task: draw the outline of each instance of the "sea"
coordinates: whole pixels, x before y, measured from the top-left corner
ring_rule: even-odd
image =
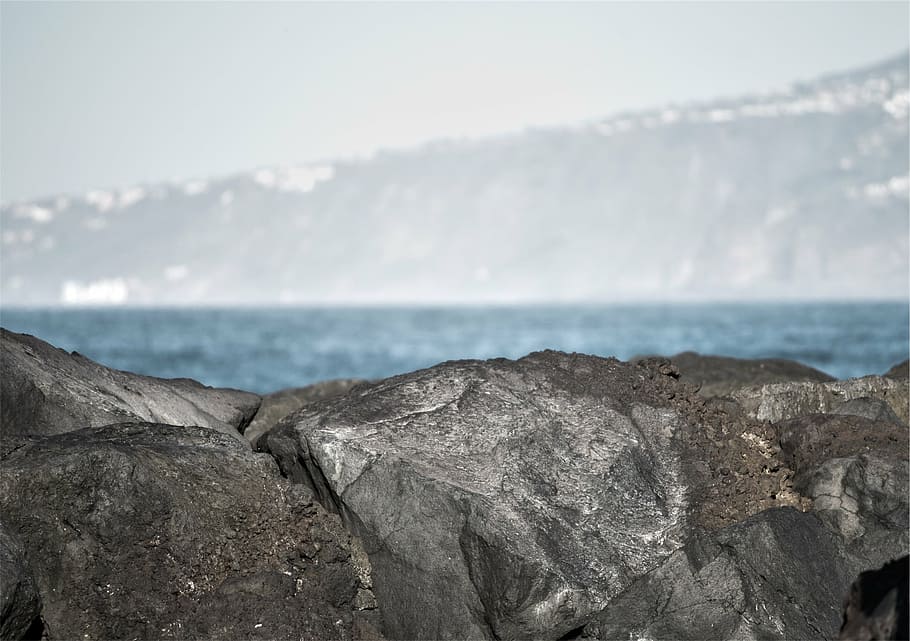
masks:
[[[637,355],[670,355],[684,351],[748,358],[788,358],[810,365],[839,378],[881,373],[908,357],[910,310],[906,302],[828,303],[618,304],[613,305],[448,307],[285,307],[268,309],[234,308],[0,308],[0,325],[12,331],[30,333],[65,350],[76,351],[109,367],[162,377],[189,377],[210,385],[265,393],[337,378],[376,379],[424,368],[446,360],[502,357],[517,358],[534,351],[552,349],[628,359]]]

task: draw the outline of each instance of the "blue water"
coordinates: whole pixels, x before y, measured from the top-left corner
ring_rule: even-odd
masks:
[[[1,309],[0,324],[9,329],[33,334],[63,349],[74,350],[114,368],[164,377],[190,377],[210,385],[239,388],[262,393],[334,378],[378,378],[422,368],[446,360],[463,358],[518,357],[545,347],[627,359],[637,354],[671,354],[686,350],[743,357],[781,357],[801,361],[840,378],[883,372],[908,356],[910,316],[907,303],[817,304],[708,304],[453,308],[116,309]]]

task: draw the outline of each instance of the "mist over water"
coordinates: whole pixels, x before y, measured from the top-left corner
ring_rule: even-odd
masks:
[[[0,312],[0,324],[12,330],[34,334],[65,350],[74,350],[111,367],[162,377],[190,377],[208,384],[265,393],[333,378],[378,378],[414,370],[452,359],[505,357],[516,358],[536,350],[555,349],[628,359],[637,354],[673,354],[687,350],[749,358],[776,357],[798,360],[840,378],[880,373],[908,357],[910,314],[906,303],[792,303],[784,304],[713,304],[499,307],[196,309],[9,309]]]

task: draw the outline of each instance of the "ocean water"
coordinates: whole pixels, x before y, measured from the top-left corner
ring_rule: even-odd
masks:
[[[841,378],[882,372],[908,357],[910,314],[907,303],[865,303],[699,304],[507,307],[389,308],[164,309],[127,308],[61,309],[0,309],[0,325],[14,331],[33,334],[65,350],[75,350],[107,366],[162,377],[191,377],[211,386],[224,386],[264,393],[334,378],[378,378],[419,369],[447,360],[467,358],[516,357],[547,348],[627,359],[638,354],[672,354],[687,350],[748,358],[777,357],[798,360]]]

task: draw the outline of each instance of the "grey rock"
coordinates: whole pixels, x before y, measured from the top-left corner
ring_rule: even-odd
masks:
[[[15,640],[24,639],[33,627],[40,627],[41,600],[25,555],[25,550],[20,540],[2,524],[0,524],[0,640]]]
[[[685,422],[668,401],[659,376],[653,378],[643,369],[613,360],[543,351],[518,360],[456,361],[358,388],[344,397],[301,409],[263,437],[259,445],[271,453],[289,478],[312,486],[325,504],[333,506],[363,539],[374,570],[375,593],[383,613],[385,635],[400,639],[521,638],[556,639],[576,628],[681,545],[688,530],[687,489],[676,432]]]
[[[354,603],[359,590],[368,589],[360,578],[371,571],[339,519],[315,503],[310,492],[281,478],[271,457],[254,453],[230,436],[208,428],[132,423],[84,429],[29,442],[3,457],[0,481],[0,508],[6,522],[20,534],[44,605],[43,615],[48,639],[119,638],[160,639],[352,639],[362,619],[367,624],[378,612],[361,612]]]
[[[812,501],[812,509],[831,527],[847,540],[881,537],[894,539],[895,533],[906,533],[910,528],[907,488],[910,483],[910,434],[906,427],[894,421],[878,421],[854,415],[832,415],[816,414],[784,421],[777,425],[783,461],[794,470],[793,486],[798,492]]]
[[[670,361],[678,368],[680,381],[698,386],[700,394],[707,397],[724,396],[738,389],[747,386],[796,381],[826,382],[836,380],[824,372],[795,361],[783,359],[744,359],[712,355],[704,355],[689,351],[668,357]]]
[[[866,455],[906,460],[910,451],[910,436],[906,427],[890,421],[876,421],[862,416],[834,414],[812,414],[783,421],[775,425],[778,435],[783,461],[798,474],[808,472],[830,459]]]
[[[894,412],[894,411],[884,400],[867,397],[861,397],[835,404],[831,410],[831,414],[840,414],[858,416],[864,417],[874,421],[884,421],[899,424],[903,424],[901,420]]]
[[[796,489],[813,501],[813,510],[834,529],[838,531],[848,540],[869,536],[872,530],[893,530],[899,533],[906,533],[910,528],[910,505],[908,501],[907,489],[910,484],[910,462],[884,459],[866,455],[845,458],[833,458],[806,472],[798,474],[794,482]]]
[[[582,638],[600,639],[707,640],[834,639],[840,626],[841,603],[853,576],[868,560],[852,551],[814,515],[803,513],[791,508],[779,508],[765,511],[733,526],[694,536],[659,567],[633,584],[625,593],[611,603],[584,628]]]
[[[261,404],[253,419],[242,433],[255,447],[256,440],[264,433],[276,425],[281,419],[308,404],[347,393],[352,388],[363,381],[359,379],[338,379],[318,383],[303,387],[283,390],[263,396]]]
[[[0,357],[2,361],[2,377],[0,381],[0,434],[3,440],[31,435],[46,436],[83,428],[134,421],[144,421],[174,425],[191,425],[212,428],[246,442],[238,433],[250,422],[261,401],[257,395],[235,390],[210,388],[190,379],[163,379],[138,375],[108,368],[75,353],[70,354],[32,336],[0,329]]]
[[[910,375],[910,360],[906,360],[895,365],[884,374],[884,377],[900,379],[907,379]]]
[[[907,591],[910,580],[910,557],[905,556],[885,564],[881,568],[862,572],[852,584],[845,604],[843,622],[838,639],[845,641],[903,640],[910,638],[910,596]]]
[[[740,403],[748,415],[762,421],[778,422],[787,419],[815,413],[830,413],[847,401],[863,398],[883,400],[906,426],[910,412],[910,397],[907,379],[900,380],[878,376],[869,376],[860,378],[835,381],[825,383],[813,382],[797,382],[770,384],[743,388],[732,393],[732,397]]]

